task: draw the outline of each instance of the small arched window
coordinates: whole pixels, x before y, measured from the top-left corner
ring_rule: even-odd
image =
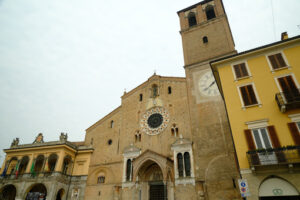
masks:
[[[114,121],[112,119],[110,123],[110,128],[113,128],[114,126]]]
[[[204,36],[202,39],[204,44],[207,43],[208,43],[208,39],[207,36]]]
[[[194,12],[190,12],[188,15],[189,28],[190,27],[195,26],[197,23],[196,17]]]
[[[190,160],[190,156],[188,152],[185,152],[184,155],[184,160],[185,168],[185,172],[186,176],[191,176],[191,169]]]
[[[216,17],[214,10],[214,7],[212,5],[208,5],[205,9],[207,20],[208,20],[212,19]]]
[[[139,101],[142,101],[143,99],[143,94],[140,94],[139,97]]]
[[[127,160],[126,169],[126,181],[130,181],[131,177],[131,167],[132,169],[131,165],[132,165],[131,159],[129,159]]]
[[[168,94],[171,94],[172,93],[172,89],[170,85],[168,88]]]
[[[183,157],[181,153],[178,153],[177,155],[178,169],[179,177],[183,177]]]
[[[97,180],[97,182],[98,184],[103,183],[105,183],[105,176],[99,176]]]

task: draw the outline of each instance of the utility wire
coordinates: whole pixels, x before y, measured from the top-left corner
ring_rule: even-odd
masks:
[[[273,25],[274,41],[276,41],[276,29],[274,17],[274,13],[273,0],[269,0],[271,1],[272,15]]]

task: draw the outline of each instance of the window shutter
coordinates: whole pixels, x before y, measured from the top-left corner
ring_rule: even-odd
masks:
[[[290,131],[295,144],[298,145],[300,145],[300,134],[297,127],[296,123],[292,122],[293,123],[288,123],[288,126]]]
[[[240,78],[242,76],[239,68],[239,65],[234,65],[234,69],[236,76],[236,78]]]
[[[272,56],[268,56],[269,59],[273,68],[273,69],[277,69],[278,67],[275,57],[275,55],[270,55]]]
[[[252,133],[250,129],[245,129],[247,130],[244,130],[245,137],[247,142],[248,148],[250,150],[255,150],[256,148],[253,138]]]
[[[249,100],[248,95],[246,88],[246,86],[242,87],[240,87],[240,90],[242,95],[243,101],[245,106],[247,106],[251,104]]]
[[[279,67],[283,67],[287,66],[283,58],[281,53],[279,53],[275,55],[279,64]]]
[[[271,139],[273,146],[273,148],[277,148],[281,147],[281,146],[280,142],[276,133],[275,127],[273,126],[269,126],[267,127],[268,129],[269,135]]]
[[[248,85],[247,88],[251,101],[251,104],[257,104],[258,103],[253,89],[252,85]]]
[[[240,64],[240,65],[243,76],[248,76],[248,73],[245,63],[244,63]]]

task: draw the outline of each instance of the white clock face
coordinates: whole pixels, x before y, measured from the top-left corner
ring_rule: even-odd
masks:
[[[215,79],[214,78],[213,74],[211,72],[207,72],[203,74],[199,80],[198,85],[200,93],[206,96],[215,96],[219,94]]]

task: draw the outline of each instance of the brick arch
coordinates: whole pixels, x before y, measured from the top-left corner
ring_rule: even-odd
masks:
[[[139,172],[142,167],[149,162],[149,161],[157,164],[160,168],[162,172],[163,176],[163,180],[166,181],[168,178],[169,177],[173,180],[174,180],[173,163],[171,160],[166,157],[154,152],[147,150],[138,157],[133,161],[133,182],[135,182]],[[170,176],[171,174],[171,178]]]

